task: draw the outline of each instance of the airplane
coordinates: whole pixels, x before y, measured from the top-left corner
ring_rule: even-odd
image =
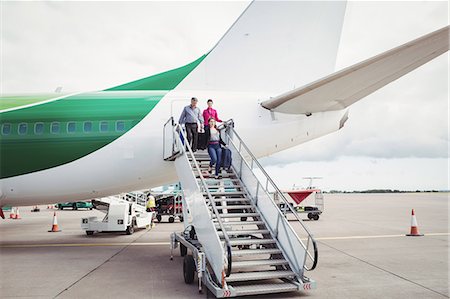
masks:
[[[103,90],[63,95],[59,94],[15,96],[2,95],[0,101],[8,103],[9,107],[0,111],[0,206],[24,206],[56,203],[62,201],[79,201],[162,185],[178,181],[174,164],[163,160],[163,125],[171,116],[176,118],[191,97],[220,99],[220,113],[222,119],[233,118],[236,129],[258,158],[267,156],[342,129],[347,121],[351,105],[449,50],[449,25],[339,71],[335,72],[336,59],[346,8],[346,2],[274,2],[256,1],[251,3],[215,46],[207,53],[187,65],[148,77]]]

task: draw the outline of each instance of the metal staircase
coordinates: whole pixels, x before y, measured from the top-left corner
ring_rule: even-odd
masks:
[[[273,293],[290,292],[315,288],[315,282],[304,275],[305,270],[313,270],[317,263],[317,246],[311,234],[294,212],[300,224],[300,231],[294,231],[273,199],[274,192],[282,200],[287,201],[241,139],[234,130],[232,121],[226,122],[221,134],[232,154],[232,167],[227,171],[223,171],[220,179],[214,179],[208,169],[210,156],[205,152],[193,153],[189,145],[183,145],[182,140],[187,140],[180,126],[169,119],[164,128],[164,159],[174,162],[185,196],[185,228],[184,233],[173,233],[172,238],[172,250],[180,243],[180,254],[185,257],[184,266],[184,276],[187,283],[193,282],[193,272],[197,273],[200,292],[202,281],[217,298]],[[186,253],[189,248],[193,255]]]

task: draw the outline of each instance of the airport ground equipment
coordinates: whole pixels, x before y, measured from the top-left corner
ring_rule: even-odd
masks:
[[[77,210],[81,208],[93,210],[93,206],[91,202],[87,201],[88,202],[71,202],[59,203],[54,206],[60,210],[62,210],[65,208],[70,208],[74,210]]]
[[[298,213],[302,213],[306,214],[309,220],[319,220],[320,216],[324,210],[324,199],[322,191],[320,189],[309,187],[305,189],[294,188],[292,190],[282,191],[283,194],[288,201],[292,208]],[[292,211],[287,208],[285,203],[279,199],[276,191],[273,195],[275,202],[278,203],[280,208],[286,215]]]
[[[156,218],[158,222],[162,221],[163,216],[168,216],[168,223],[173,223],[177,217],[182,223],[184,221],[183,214],[182,196],[183,196],[181,191],[177,191],[168,195],[167,193],[162,194],[158,194],[155,196],[156,204]]]
[[[206,152],[193,152],[188,144],[184,145],[182,140],[187,140],[182,128],[171,117],[164,126],[164,160],[174,163],[184,194],[184,231],[180,233],[174,232],[171,237],[172,259],[174,249],[179,245],[181,254],[184,258],[183,271],[185,283],[192,283],[197,273],[200,292],[203,284],[218,298],[308,290],[316,287],[316,282],[305,276],[305,272],[315,268],[318,260],[317,246],[313,237],[283,195],[233,128],[233,121],[225,122],[224,139],[232,153],[232,166],[229,172],[223,173],[219,179],[215,179],[208,171],[209,157]],[[291,209],[299,224],[296,232],[292,227],[268,190],[273,189],[281,201],[285,203],[287,209]]]
[[[127,195],[106,197],[92,200],[93,206],[97,209],[107,213],[101,221],[98,217],[92,217],[82,218],[81,223],[81,228],[86,231],[86,235],[91,235],[95,232],[126,232],[126,234],[133,234],[136,228],[150,228],[153,216],[153,212],[146,212],[146,201],[140,203],[131,199],[136,199],[136,196],[128,194]]]

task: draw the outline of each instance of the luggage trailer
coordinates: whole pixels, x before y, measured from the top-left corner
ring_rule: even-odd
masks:
[[[162,216],[168,216],[168,223],[174,223],[176,218],[178,218],[180,222],[184,221],[183,215],[183,211],[182,198],[183,195],[181,191],[177,191],[172,194],[154,194],[156,203],[156,218],[158,222],[162,222]]]

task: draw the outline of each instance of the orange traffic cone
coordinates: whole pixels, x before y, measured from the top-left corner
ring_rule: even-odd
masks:
[[[10,218],[11,219],[15,219],[16,214],[15,213],[15,208],[13,207],[11,207]]]
[[[410,234],[406,234],[406,236],[423,236],[423,234],[420,234],[418,228],[418,226],[416,218],[414,211],[414,209],[412,209],[411,222]]]
[[[19,209],[17,206],[15,215],[14,219],[21,219],[19,211]]]
[[[47,231],[50,232],[59,232],[62,230],[59,230],[57,222],[57,219],[56,212],[54,212],[53,221],[52,227],[51,230]]]

